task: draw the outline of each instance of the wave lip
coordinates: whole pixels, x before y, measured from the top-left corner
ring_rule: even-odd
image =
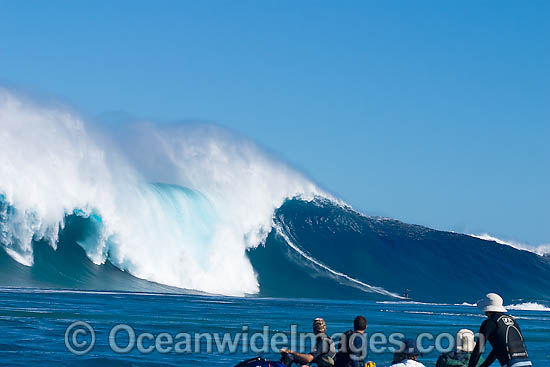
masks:
[[[518,242],[514,241],[506,241],[493,236],[487,233],[483,233],[478,235],[474,234],[469,234],[469,236],[487,241],[491,241],[503,245],[509,246],[516,249],[521,250],[528,251],[537,254],[541,256],[545,256],[550,255],[550,244],[545,244],[537,245],[533,246]]]

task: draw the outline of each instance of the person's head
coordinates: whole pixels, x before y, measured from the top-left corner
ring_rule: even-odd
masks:
[[[489,317],[494,313],[504,313],[508,311],[504,308],[503,303],[503,299],[498,294],[494,293],[488,293],[485,297],[477,302],[477,307]]]
[[[394,357],[394,363],[398,363],[404,360],[414,360],[416,361],[421,353],[418,348],[414,339],[405,339],[399,349],[395,352]]]
[[[404,359],[405,361],[405,356],[404,354],[397,351],[393,353],[395,354],[394,355],[393,359],[392,364],[396,364],[401,363]]]
[[[313,330],[314,334],[316,334],[325,333],[327,328],[326,329],[326,324],[324,320],[321,318],[316,318],[313,322]]]
[[[461,329],[457,334],[456,346],[457,352],[467,352],[469,353],[473,352],[475,345],[475,336],[474,332],[468,329]]]
[[[395,364],[400,363],[407,360],[412,360],[416,361],[418,360],[418,356],[405,353],[395,352],[394,354],[394,358],[392,362],[392,364]]]
[[[365,317],[363,316],[357,316],[354,320],[354,331],[363,332],[366,330],[367,326],[367,321]]]

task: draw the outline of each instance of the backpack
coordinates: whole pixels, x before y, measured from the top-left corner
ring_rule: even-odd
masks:
[[[349,343],[351,339],[351,335],[355,332],[352,330],[347,330],[342,336],[338,342],[337,347],[338,352],[336,354],[334,359],[335,361],[334,367],[345,367],[350,364],[351,360],[349,352],[350,348]]]
[[[500,344],[506,346],[508,360],[519,358],[528,358],[527,350],[526,349],[523,336],[515,319],[508,315],[500,315],[495,321],[497,324],[497,339]]]
[[[460,353],[452,352],[450,353],[446,353],[441,355],[438,359],[436,363],[436,367],[464,367],[468,365],[470,357],[470,353]]]
[[[335,358],[335,344],[333,340],[324,333],[321,337],[324,345],[325,342],[329,349],[324,353],[320,355],[311,362],[316,363],[318,367],[331,367],[335,365],[334,356]]]

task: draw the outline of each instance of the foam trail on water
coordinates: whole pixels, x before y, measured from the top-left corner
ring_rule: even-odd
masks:
[[[545,306],[541,304],[532,302],[527,302],[525,303],[509,305],[505,306],[507,309],[512,310],[535,311],[541,311],[550,312],[550,307]]]
[[[348,275],[333,269],[322,263],[311,256],[297,246],[284,231],[279,224],[275,224],[274,226],[278,234],[284,239],[288,246],[298,253],[302,257],[313,264],[327,272],[338,281],[342,284],[354,287],[369,293],[376,293],[395,298],[404,298],[381,287],[373,286],[351,277]]]
[[[146,122],[128,125],[116,131],[92,132],[81,118],[64,108],[39,105],[0,87],[0,144],[3,150],[0,159],[0,242],[10,256],[24,265],[33,265],[32,240],[46,240],[55,248],[66,216],[74,213],[92,219],[99,229],[94,237],[80,243],[91,260],[98,265],[108,260],[121,269],[141,278],[173,286],[229,295],[241,295],[258,292],[259,285],[245,251],[262,243],[271,229],[273,213],[287,198],[298,197],[308,200],[318,195],[329,197],[304,176],[269,156],[251,142],[212,125],[196,124],[158,125]]]

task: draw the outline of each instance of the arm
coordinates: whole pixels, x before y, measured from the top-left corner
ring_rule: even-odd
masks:
[[[485,348],[487,338],[495,328],[497,326],[490,320],[485,320],[482,324],[479,331],[479,336],[474,349],[469,360],[468,367],[476,367],[478,363],[480,357]],[[485,365],[489,360],[489,357],[483,364],[488,367],[489,364]]]
[[[296,361],[299,363],[303,364],[310,363],[313,361],[314,357],[312,354],[306,354],[295,352],[291,350],[287,349],[281,349],[281,354],[290,354],[294,356]]]
[[[485,338],[481,337],[479,337],[477,342],[469,360],[468,367],[476,367],[478,362],[481,355],[481,350],[483,350],[485,345]]]
[[[487,358],[479,367],[487,367],[491,365],[495,360],[496,358],[496,354],[494,350],[492,350],[490,354],[489,354]]]

